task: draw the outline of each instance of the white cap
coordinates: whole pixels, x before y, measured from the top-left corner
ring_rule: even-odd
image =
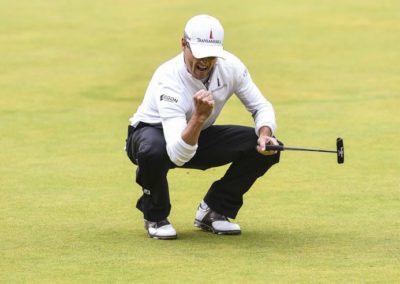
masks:
[[[185,27],[185,39],[189,42],[190,48],[194,57],[198,58],[211,57],[223,57],[223,50],[224,30],[220,22],[215,18],[211,16],[207,15],[199,15],[195,16],[188,21]]]

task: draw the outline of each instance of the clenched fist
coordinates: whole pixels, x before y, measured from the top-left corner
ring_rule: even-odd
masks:
[[[199,91],[195,94],[193,98],[195,107],[195,116],[202,120],[206,120],[210,115],[213,109],[215,103],[212,95],[210,92],[203,89]]]

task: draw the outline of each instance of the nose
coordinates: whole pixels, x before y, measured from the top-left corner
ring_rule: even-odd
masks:
[[[213,58],[211,57],[207,57],[205,58],[201,58],[200,61],[202,64],[207,65],[208,65],[212,62]]]
[[[207,67],[211,65],[212,63],[213,58],[211,57],[204,57],[206,58],[202,58],[199,60],[200,64],[207,66]]]

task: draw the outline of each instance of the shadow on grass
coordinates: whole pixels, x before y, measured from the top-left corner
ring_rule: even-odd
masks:
[[[214,245],[222,244],[227,245],[231,245],[235,247],[257,248],[262,247],[272,247],[293,248],[297,247],[325,245],[327,241],[335,236],[330,236],[319,233],[307,231],[290,231],[283,229],[282,230],[276,229],[267,229],[262,231],[258,230],[244,230],[241,235],[232,236],[228,235],[217,235],[212,233],[194,229],[181,232],[179,235],[179,239],[183,242],[189,242],[193,244],[199,244],[210,245],[211,242]]]
[[[195,228],[178,229],[178,239],[166,241],[150,239],[143,228],[138,228],[128,229],[124,227],[118,228],[107,228],[95,231],[91,230],[81,234],[81,240],[110,245],[118,247],[132,247],[139,246],[143,249],[148,248],[172,247],[191,248],[191,250],[198,248],[207,247],[207,249],[214,249],[220,247],[236,250],[244,249],[248,249],[256,251],[261,248],[267,249],[288,250],[293,250],[312,247],[322,247],[334,243],[341,242],[347,238],[336,233],[322,232],[318,232],[310,230],[295,230],[284,228],[279,228],[260,230],[244,230],[241,235],[218,235],[200,230]]]

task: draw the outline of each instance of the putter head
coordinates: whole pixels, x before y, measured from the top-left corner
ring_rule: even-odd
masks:
[[[337,160],[338,164],[340,164],[344,163],[344,148],[343,139],[341,138],[337,138],[336,142],[337,150]]]

